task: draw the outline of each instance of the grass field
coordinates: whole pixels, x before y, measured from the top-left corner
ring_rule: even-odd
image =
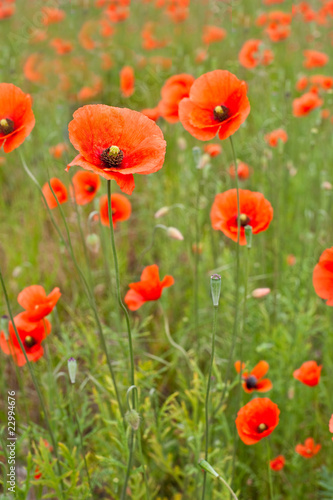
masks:
[[[1,51],[0,73],[0,269],[3,276],[0,303],[1,474],[0,499],[221,500],[333,499],[332,413],[333,328],[333,235],[332,174],[333,152],[333,2],[329,0],[298,2],[271,0],[0,0]],[[57,287],[61,294],[52,300],[32,291],[31,285],[43,286],[47,296]],[[257,404],[275,406],[260,415],[246,412]],[[78,172],[92,173],[88,184],[75,184]],[[114,230],[108,226],[108,196],[111,191]],[[230,196],[221,209],[212,209],[223,192]],[[236,360],[246,364],[241,371],[235,369]],[[103,141],[103,159],[95,152]],[[282,454],[280,467],[270,461]],[[74,163],[78,153],[87,163]],[[221,285],[219,300],[213,295]],[[249,40],[258,42],[250,51]]]

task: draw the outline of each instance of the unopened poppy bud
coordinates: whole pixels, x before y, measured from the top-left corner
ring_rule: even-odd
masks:
[[[211,293],[214,307],[218,307],[219,303],[221,288],[221,276],[217,274],[215,274],[211,276]]]
[[[72,356],[68,361],[68,370],[71,383],[74,384],[76,379],[77,366],[77,362],[76,361]]]
[[[172,227],[168,227],[167,230],[167,234],[170,238],[182,241],[184,238],[181,232],[176,228]]]
[[[100,239],[98,235],[94,233],[87,235],[86,240],[87,245],[89,250],[93,252],[94,253],[98,253],[100,246]]]
[[[132,429],[136,431],[139,428],[140,424],[140,416],[138,412],[136,410],[132,409],[126,413],[125,418],[127,422],[132,428]]]
[[[247,224],[244,228],[245,232],[245,236],[246,240],[247,248],[250,249],[252,245],[252,226],[248,225]]]
[[[187,142],[185,138],[181,137],[179,137],[177,141],[179,149],[182,151],[186,150],[187,146]]]
[[[169,211],[169,207],[166,206],[161,208],[155,213],[154,217],[157,218],[155,219],[165,216]]]
[[[201,158],[202,152],[201,154],[201,149],[198,147],[194,147],[192,150],[192,152],[195,164],[195,167],[199,169],[200,168]]]
[[[203,154],[200,159],[200,160],[199,164],[197,168],[202,169],[207,166],[210,162],[210,155],[208,154]]]
[[[321,184],[321,188],[325,190],[332,190],[332,184],[330,182],[326,181],[325,181]]]
[[[198,465],[205,471],[212,475],[212,476],[216,478],[219,477],[218,473],[214,470],[212,466],[205,460],[200,460]]]

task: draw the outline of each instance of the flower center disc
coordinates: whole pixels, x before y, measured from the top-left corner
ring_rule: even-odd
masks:
[[[257,383],[257,378],[255,376],[251,375],[248,377],[247,377],[245,382],[246,384],[247,389],[254,389],[256,387]]]
[[[33,347],[36,343],[35,339],[33,337],[29,336],[27,336],[24,341],[25,345],[30,348]]]
[[[113,145],[103,151],[101,155],[101,159],[104,164],[105,164],[105,168],[120,168],[124,156],[123,152],[118,146],[114,145]]]
[[[257,432],[262,433],[266,430],[268,429],[268,427],[265,423],[261,423],[258,427]]]
[[[4,118],[0,120],[0,133],[7,135],[13,132],[14,128],[14,121],[9,118]]]
[[[239,218],[240,219],[240,223],[241,227],[244,227],[249,224],[250,220],[250,219],[246,214],[242,213]]]
[[[226,106],[220,105],[219,105],[214,108],[214,117],[217,121],[221,122],[225,120],[229,117],[229,110]]]

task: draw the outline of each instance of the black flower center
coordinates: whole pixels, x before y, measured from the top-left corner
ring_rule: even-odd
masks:
[[[14,128],[14,121],[9,118],[4,118],[0,120],[0,133],[7,135],[13,132]]]
[[[244,227],[249,224],[250,220],[250,219],[246,214],[242,213],[239,218],[241,227]]]
[[[37,343],[33,337],[31,336],[26,336],[24,340],[24,345],[25,343],[26,347],[31,348],[35,345],[37,344]]]
[[[264,423],[260,423],[257,429],[258,434],[259,433],[262,433],[268,429],[268,426]]]
[[[250,375],[250,376],[246,378],[245,382],[247,389],[254,389],[256,386],[258,381],[256,377],[252,375]]]
[[[112,168],[121,168],[121,165],[124,155],[123,151],[117,146],[113,145],[103,151],[100,157],[105,166],[105,169]]]
[[[89,193],[93,193],[95,191],[95,187],[91,185],[87,185],[86,187],[86,191]]]
[[[228,108],[226,106],[222,105],[219,105],[214,108],[214,117],[217,121],[221,122],[225,120],[229,117],[230,112]]]

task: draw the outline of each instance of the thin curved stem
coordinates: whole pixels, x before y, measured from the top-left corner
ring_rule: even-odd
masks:
[[[214,306],[213,322],[212,343],[211,351],[211,355],[207,385],[206,395],[205,402],[205,460],[208,461],[209,436],[209,401],[211,381],[215,350],[215,343],[217,320],[217,306]],[[206,499],[205,498],[206,484],[206,480],[207,474],[205,471],[204,476],[202,496],[202,500]]]

